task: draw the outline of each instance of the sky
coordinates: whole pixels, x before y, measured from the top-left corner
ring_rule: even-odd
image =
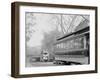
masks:
[[[61,20],[61,15],[57,14],[51,14],[37,13],[32,13],[28,12],[26,16],[26,24],[30,23],[31,24],[35,23],[35,25],[31,25],[29,28],[31,31],[33,28],[34,32],[31,33],[31,36],[29,41],[27,41],[27,46],[30,47],[35,47],[42,46],[42,42],[44,38],[44,34],[48,34],[49,33],[57,28],[59,32],[63,31],[61,29],[61,24],[60,26]],[[66,30],[67,32],[68,27],[71,26],[71,29],[69,29],[69,33],[72,29],[73,32],[76,27],[81,21],[82,20],[83,22],[84,18],[81,16],[71,15],[63,15],[63,22],[64,20],[66,24],[64,25],[63,23],[63,26]],[[71,24],[73,25],[70,25],[72,21],[72,19],[76,16],[75,21],[72,22],[75,22]],[[89,18],[87,16],[84,17]],[[27,25],[26,27],[28,27]]]
[[[51,23],[50,22],[51,17],[50,14],[36,14],[34,15],[36,18],[36,25],[34,25],[34,29],[35,31],[32,35],[30,39],[27,43],[28,46],[31,47],[41,46],[42,45],[42,41],[44,38],[44,33],[48,33],[47,34],[56,29],[56,26],[55,26]]]

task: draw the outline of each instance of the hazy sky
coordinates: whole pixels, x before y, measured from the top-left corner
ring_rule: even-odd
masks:
[[[32,14],[28,13],[27,12],[26,21],[28,23],[34,24],[33,23],[35,22],[36,23],[33,27],[31,24],[30,28],[31,29],[29,30],[34,29],[34,33],[32,33],[32,35],[29,41],[27,41],[27,45],[30,47],[34,47],[41,46],[42,45],[42,41],[44,38],[44,33],[48,33],[47,34],[56,29],[57,27],[58,29],[58,31],[61,32],[62,30],[61,29],[61,25],[58,24],[61,23],[61,15],[57,14],[50,14],[36,13],[30,13]],[[85,19],[82,17],[83,16],[69,15],[63,15],[63,22],[64,20],[65,24],[63,24],[63,26],[67,32],[68,28],[70,33],[70,31],[74,31],[74,30],[79,23]],[[75,16],[76,16],[75,21],[73,21],[75,23],[71,23],[72,21]],[[32,17],[33,16],[36,18],[31,19]],[[72,29],[69,29],[69,25],[71,28]],[[87,18],[90,16],[85,16]],[[70,25],[71,24],[73,25]]]
[[[49,33],[55,29],[56,29],[56,25],[55,27],[54,24],[52,24],[50,20],[51,20],[51,18],[50,14],[36,14],[33,16],[36,16],[36,25],[34,27],[35,32],[33,33],[31,38],[27,43],[28,46],[32,47],[41,46],[42,45],[42,41],[44,38],[44,32],[47,33]]]

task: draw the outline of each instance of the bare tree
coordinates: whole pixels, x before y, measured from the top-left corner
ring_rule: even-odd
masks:
[[[31,36],[33,35],[31,34],[35,32],[34,26],[36,25],[36,18],[34,14],[35,13],[29,13],[27,12],[25,16],[26,18],[26,24],[25,29],[26,37],[26,41],[29,41]]]

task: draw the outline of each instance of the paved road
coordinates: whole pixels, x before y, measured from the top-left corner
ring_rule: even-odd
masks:
[[[30,63],[30,62],[27,62],[27,67],[40,67],[40,66],[59,66],[60,64],[53,64],[53,62],[32,62]],[[66,58],[62,57],[62,60],[66,61],[67,60],[67,61],[71,61],[74,62],[75,61],[80,63],[88,64],[88,57],[81,57],[81,58],[80,57],[77,58],[75,56],[74,57],[68,58],[65,57]],[[59,57],[58,58],[59,58]],[[57,60],[57,59],[56,59]],[[58,60],[59,60],[59,59]]]
[[[52,63],[54,62],[34,62],[30,64],[29,63],[27,64],[29,68],[30,67],[36,67],[39,66],[37,67],[42,66],[59,66],[55,64]]]

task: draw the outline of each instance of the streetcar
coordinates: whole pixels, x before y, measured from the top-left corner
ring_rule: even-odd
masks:
[[[42,53],[41,58],[42,63],[43,62],[45,62],[49,61],[49,55],[48,51],[42,51],[41,55]]]
[[[89,42],[89,37],[90,33],[89,32],[89,26],[87,25],[79,25],[80,28],[71,33],[65,35],[57,39],[55,43],[54,44],[54,52],[53,52],[55,55],[55,59],[53,63],[56,64],[72,65],[78,65],[89,64],[90,62],[90,57],[89,59],[90,55],[89,50],[90,43],[89,45],[90,40]],[[81,27],[82,26],[84,26],[85,27]]]

